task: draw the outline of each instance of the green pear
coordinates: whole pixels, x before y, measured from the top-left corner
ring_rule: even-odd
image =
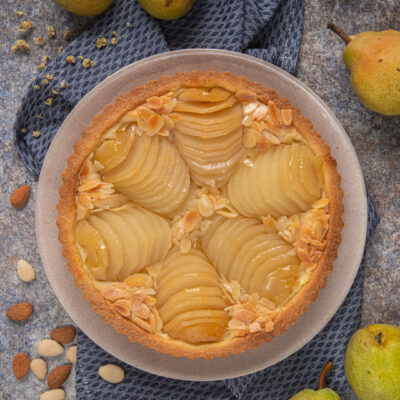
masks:
[[[318,390],[316,391],[309,389],[305,389],[301,391],[288,400],[341,400],[336,392],[329,388],[324,388],[324,384],[325,376],[328,371],[333,368],[332,362],[328,362],[323,368],[319,377],[318,386]]]
[[[326,388],[319,390],[315,391],[310,389],[305,389],[301,391],[289,400],[340,400],[340,398],[336,392],[331,389],[327,388]]]
[[[166,20],[171,20],[179,18],[185,15],[192,7],[195,1],[196,0],[138,0],[144,10],[154,17],[159,19]]]
[[[108,7],[112,4],[113,0],[55,0],[55,2],[66,10],[81,16],[91,16],[103,13]]]
[[[378,324],[368,326],[359,330],[353,334],[348,344],[345,356],[345,371],[347,379],[352,388],[360,400],[395,400],[400,399],[400,327],[389,325]]]
[[[393,30],[387,30],[380,32],[371,31],[363,32],[355,36],[350,37],[346,35],[338,28],[334,24],[330,23],[328,27],[337,33],[346,43],[343,53],[343,59],[351,74],[350,81],[362,104],[373,111],[386,115],[400,115],[400,32]]]

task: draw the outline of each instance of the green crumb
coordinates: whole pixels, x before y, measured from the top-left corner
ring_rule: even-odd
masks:
[[[43,79],[42,82],[43,85],[48,85],[49,81],[47,79]]]
[[[22,18],[24,14],[22,11],[18,10],[17,12],[16,10],[16,14],[18,18]]]
[[[76,64],[76,61],[74,56],[70,55],[66,57],[66,59],[67,63],[72,64]]]
[[[21,128],[21,132],[24,133],[28,132],[27,131],[27,128]]]
[[[36,90],[40,90],[40,86],[38,85],[33,85],[33,88]]]
[[[53,98],[52,97],[48,97],[50,98],[47,98],[44,102],[45,105],[50,106],[51,106],[53,102]]]
[[[56,95],[58,94],[58,91],[54,88],[52,88],[52,93]]]
[[[34,39],[36,44],[40,46],[42,46],[46,43],[44,38],[40,37],[37,37]]]
[[[106,46],[107,44],[107,39],[104,37],[100,37],[102,38],[97,38],[96,43],[97,48],[101,49],[102,48]]]
[[[112,32],[112,33],[114,37],[118,37],[118,33],[115,31]]]
[[[29,53],[30,46],[29,45],[25,40],[21,39],[18,40],[17,39],[12,47],[12,51],[15,52],[19,51],[20,50],[26,52],[24,53]]]
[[[116,37],[112,37],[110,41],[111,45],[116,46],[117,45],[117,41]]]
[[[60,46],[57,51],[57,55],[61,53],[64,49],[64,47],[62,46]]]
[[[32,135],[35,139],[36,138],[40,137],[42,133],[40,132],[42,131],[33,131]]]
[[[86,58],[82,60],[82,66],[86,69],[90,67],[91,65],[90,58]]]
[[[45,77],[46,79],[51,80],[53,79],[53,75],[51,74],[46,74]]]
[[[56,31],[54,27],[49,25],[47,27],[47,31],[48,37],[54,39],[56,36]]]
[[[64,79],[60,84],[60,87],[63,89],[67,88],[67,85]]]
[[[34,27],[34,23],[31,21],[22,21],[21,24],[18,29],[19,29],[20,32],[25,32],[33,28]]]
[[[41,119],[45,118],[42,116],[44,115],[40,113],[40,114],[37,115],[37,118]]]
[[[127,22],[126,25],[127,28],[130,28],[132,26],[131,23]]]
[[[67,29],[64,33],[63,36],[66,41],[70,41],[71,40],[73,35],[71,30]]]

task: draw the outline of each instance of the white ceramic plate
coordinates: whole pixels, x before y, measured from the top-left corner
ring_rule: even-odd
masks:
[[[294,77],[272,65],[252,57],[231,52],[215,50],[183,50],[154,56],[125,67],[102,82],[83,98],[64,121],[50,147],[40,176],[36,204],[36,231],[40,254],[48,278],[58,298],[75,323],[97,344],[119,359],[142,370],[167,377],[189,380],[218,380],[249,374],[273,365],[289,356],[310,341],[328,322],[344,300],[352,284],[361,261],[365,242],[367,219],[367,208],[365,186],[360,166],[350,140],[335,116],[319,97]],[[80,137],[82,131],[103,108],[118,96],[129,91],[132,86],[139,86],[151,79],[156,79],[163,75],[171,75],[179,71],[188,72],[198,69],[205,71],[213,69],[221,72],[228,71],[236,75],[243,75],[252,80],[261,82],[265,87],[275,89],[280,96],[289,98],[292,104],[300,107],[304,115],[310,119],[331,148],[332,154],[336,158],[344,192],[344,228],[342,232],[342,241],[333,271],[318,299],[300,319],[283,334],[275,338],[272,343],[260,345],[257,349],[223,359],[205,360],[191,360],[164,355],[131,342],[124,336],[116,333],[111,325],[106,325],[82,297],[80,291],[74,284],[65,260],[61,254],[61,246],[57,239],[58,234],[56,205],[59,199],[58,189],[61,184],[61,174],[65,167],[67,157],[73,150],[73,145]]]

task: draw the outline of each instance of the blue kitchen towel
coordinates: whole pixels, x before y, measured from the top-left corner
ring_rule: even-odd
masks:
[[[14,127],[14,142],[20,158],[32,174],[38,177],[48,148],[59,127],[70,111],[85,94],[107,77],[123,67],[146,57],[171,50],[190,48],[215,48],[245,53],[273,63],[291,73],[295,73],[297,65],[303,22],[303,0],[198,0],[190,12],[184,17],[175,21],[159,21],[149,16],[135,0],[116,0],[115,5],[97,19],[93,26],[76,39],[59,55],[53,59],[31,84],[18,112]],[[82,56],[95,62],[95,66],[85,69],[77,56]],[[108,45],[100,49],[95,46],[98,37],[107,37]],[[109,43],[114,30],[118,34],[116,47]],[[68,64],[65,58],[69,55],[75,56],[76,64]],[[47,85],[43,84],[43,80],[48,73],[53,76]],[[41,131],[40,137],[32,137],[33,131]],[[63,80],[68,85],[64,90],[59,87]],[[51,98],[52,104],[47,106],[44,102]],[[58,91],[56,95],[51,89]]]
[[[77,400],[105,400],[109,399],[124,400],[185,400],[200,399],[209,400],[213,399],[246,400],[287,400],[304,388],[315,388],[320,371],[327,361],[333,361],[335,368],[328,376],[327,385],[335,389],[341,396],[350,389],[345,377],[344,368],[344,356],[347,343],[353,332],[359,328],[360,322],[363,282],[363,261],[355,280],[347,297],[337,312],[324,329],[304,347],[286,359],[271,367],[253,374],[237,378],[214,382],[192,382],[159,377],[127,365],[119,361],[96,345],[82,332],[78,331],[78,361],[76,377]],[[120,365],[125,370],[125,379],[116,386],[103,381],[97,374],[98,368],[105,363],[114,363]],[[379,222],[379,217],[370,198],[368,196],[368,227],[367,238],[371,236]]]

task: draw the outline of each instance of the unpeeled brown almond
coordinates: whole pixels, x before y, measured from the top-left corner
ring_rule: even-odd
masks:
[[[10,319],[16,321],[23,321],[30,317],[32,314],[34,310],[33,306],[28,302],[25,301],[14,305],[7,310],[6,312],[6,316]]]
[[[67,344],[71,343],[74,339],[76,334],[76,331],[74,327],[66,325],[67,326],[62,326],[55,329],[50,333],[50,337],[54,340],[62,344]]]
[[[48,386],[52,389],[56,389],[61,387],[61,386],[68,378],[70,374],[71,368],[71,364],[64,364],[66,365],[61,365],[54,368],[49,374],[47,381]]]
[[[15,376],[18,380],[22,380],[26,375],[28,373],[30,366],[30,359],[28,355],[24,353],[18,353],[14,356],[12,366],[13,372]]]
[[[19,208],[23,207],[26,203],[29,197],[30,191],[30,185],[24,185],[14,190],[10,197],[10,202],[14,207]]]

